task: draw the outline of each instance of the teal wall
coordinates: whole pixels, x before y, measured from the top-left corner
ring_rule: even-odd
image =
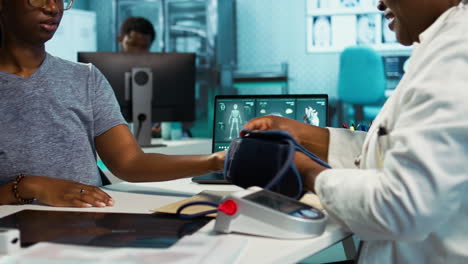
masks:
[[[290,93],[327,93],[332,97],[336,96],[336,90],[339,60],[339,55],[335,53],[310,54],[306,52],[306,0],[237,0],[238,60],[240,65],[271,65],[285,62],[289,63],[289,75],[290,79],[289,86]]]
[[[97,51],[114,51],[114,46],[116,40],[113,35],[113,30],[115,30],[113,23],[113,10],[112,8],[113,4],[113,0],[74,0],[73,7],[75,9],[80,9],[85,10],[92,11],[96,12],[97,34]]]
[[[337,53],[310,54],[306,52],[306,0],[237,0],[237,35],[238,59],[240,66],[247,65],[278,65],[286,61],[289,65],[289,75],[290,79],[289,86],[290,93],[327,93],[332,97],[336,96],[336,88],[338,71],[339,57]],[[115,40],[112,33],[115,29],[112,18],[112,0],[76,0],[75,6],[79,3],[90,10],[97,12],[98,51],[114,51]],[[258,93],[265,93],[269,91],[259,90]]]
[[[97,33],[98,51],[114,51],[115,43],[117,41],[115,36],[113,34],[116,28],[114,24],[113,11],[113,5],[112,0],[90,0],[90,10],[96,12],[97,16]]]
[[[74,0],[73,4],[73,8],[75,9],[90,10],[90,0]]]

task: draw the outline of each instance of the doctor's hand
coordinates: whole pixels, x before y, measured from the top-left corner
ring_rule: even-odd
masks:
[[[287,118],[271,115],[260,117],[250,120],[244,127],[244,129],[251,130],[280,130],[288,132],[298,143],[316,155],[322,160],[327,161],[328,159],[329,133],[328,129],[303,123]],[[241,136],[245,136],[245,132],[241,132]]]
[[[74,181],[37,176],[26,176],[21,183],[19,190],[21,195],[22,187],[29,193],[32,193],[35,198],[41,203],[53,206],[64,207],[80,207],[84,208],[93,207],[100,207],[113,206],[114,202],[112,198],[98,187],[79,183]]]
[[[301,152],[297,151],[294,158],[294,162],[303,180],[304,185],[306,189],[315,193],[315,180],[318,175],[322,172],[328,169],[328,168],[322,166]]]
[[[287,132],[293,136],[300,144],[300,130],[305,124],[299,122],[291,119],[273,115],[269,115],[260,117],[251,120],[244,125],[244,129],[257,131],[272,130],[282,130]],[[241,131],[241,136],[245,135],[245,131]]]

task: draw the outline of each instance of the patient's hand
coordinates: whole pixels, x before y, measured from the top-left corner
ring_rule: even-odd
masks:
[[[226,151],[218,151],[220,152],[216,152],[212,154],[211,154],[213,161],[214,171],[220,171],[224,169],[224,162],[226,155]]]
[[[98,187],[84,184],[68,180],[37,176],[26,176],[21,183],[22,187],[19,190],[21,195],[22,190],[28,193],[32,193],[35,198],[41,203],[53,206],[66,207],[100,207],[113,206],[114,202],[112,198]]]

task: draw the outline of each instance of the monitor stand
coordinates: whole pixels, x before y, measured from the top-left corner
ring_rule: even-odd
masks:
[[[165,147],[168,145],[162,144],[151,144],[152,134],[152,122],[151,124],[152,117],[151,115],[153,91],[153,75],[150,68],[132,68],[130,75],[131,80],[125,82],[131,85],[132,103],[132,118],[134,125],[133,133],[138,143],[141,147]]]

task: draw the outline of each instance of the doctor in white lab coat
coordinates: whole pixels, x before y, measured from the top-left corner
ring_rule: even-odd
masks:
[[[306,125],[278,117],[266,117],[255,119],[246,125],[246,129],[283,129],[289,131],[305,146],[329,162],[333,169],[327,169],[311,161],[301,154],[296,155],[296,163],[308,188],[317,193],[330,216],[343,224],[363,240],[363,245],[360,251],[359,263],[468,263],[468,1],[452,0],[381,0],[379,7],[390,21],[390,26],[401,43],[406,45],[415,44],[407,72],[392,96],[388,99],[367,133],[334,128],[325,129]]]

